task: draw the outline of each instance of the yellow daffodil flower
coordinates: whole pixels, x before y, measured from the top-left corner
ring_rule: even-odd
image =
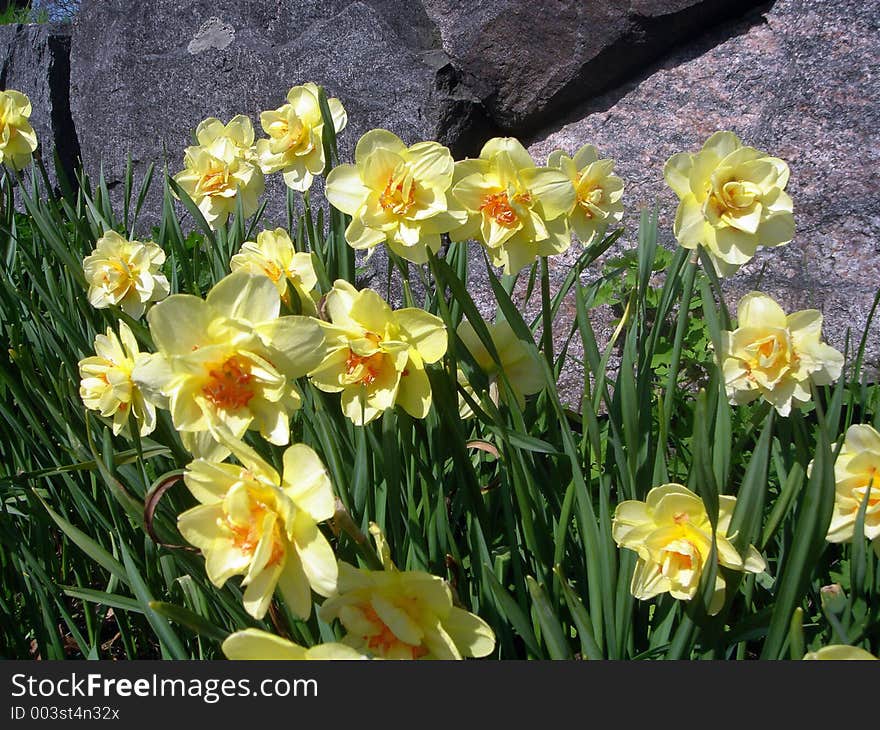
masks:
[[[697,154],[677,153],[667,161],[664,171],[665,180],[680,200],[674,224],[675,237],[684,248],[695,249],[701,245],[706,248],[720,276],[730,276],[753,257],[759,246],[772,247],[790,243],[794,233],[793,203],[785,190],[789,177],[789,169],[785,161],[743,144],[733,132],[722,131],[712,135]]]
[[[880,553],[880,502],[880,434],[868,424],[856,424],[848,428],[843,445],[835,463],[835,503],[832,518],[826,538],[830,542],[839,543],[852,541],[858,512],[867,497],[867,504],[864,521],[864,534],[867,539],[873,541],[874,548]]]
[[[200,504],[178,515],[178,528],[185,539],[200,549],[205,556],[207,576],[219,588],[233,575],[244,575],[244,607],[255,619],[264,617],[276,587],[289,608],[304,620],[311,614],[311,589],[323,596],[331,595],[336,589],[338,570],[333,550],[316,524],[331,518],[335,511],[335,500],[328,475],[317,454],[303,443],[290,446],[283,454],[282,477],[250,447],[220,429],[218,437],[240,462],[241,466],[198,459],[188,465],[184,478],[186,485]]]
[[[206,146],[202,145],[187,147],[184,157],[184,170],[175,175],[174,179],[193,201],[212,228],[225,224],[229,215],[235,212],[239,196],[245,218],[253,215],[258,207],[258,199],[265,189],[263,173],[258,166],[244,157],[240,148],[228,137],[222,135]]]
[[[399,256],[416,263],[426,263],[429,251],[436,253],[441,245],[440,235],[465,221],[462,213],[453,214],[449,210],[448,192],[453,178],[454,161],[448,149],[436,142],[420,142],[408,147],[395,135],[383,129],[374,129],[364,135],[357,144],[354,165],[341,165],[331,171],[327,179],[327,199],[338,209],[352,216],[352,220],[346,230],[346,239],[353,248],[371,250],[383,242]]]
[[[274,284],[266,277],[237,271],[215,284],[205,300],[189,295],[175,294],[151,309],[147,319],[158,352],[134,370],[134,382],[170,409],[175,428],[180,431],[184,444],[198,457],[221,459],[228,453],[211,432],[222,425],[240,439],[248,429],[257,429],[266,440],[279,446],[289,443],[289,414],[300,406],[300,395],[293,382],[319,362],[322,353],[323,335],[316,321],[304,316],[278,316],[281,302]]]
[[[90,304],[96,308],[104,308],[114,305],[120,306],[125,313],[134,318],[139,318],[144,312],[147,304],[165,298],[170,292],[168,279],[160,272],[165,260],[165,253],[158,245],[151,241],[144,243],[134,240],[128,240],[115,231],[109,230],[96,243],[95,250],[83,260],[84,274],[89,283],[88,297]]]
[[[562,253],[572,244],[567,215],[574,205],[576,198],[572,181],[561,170],[537,167],[526,149],[514,138],[493,138],[484,145],[478,158],[456,162],[452,192],[456,205],[450,208],[467,216],[463,225],[450,231],[453,241],[476,239],[486,248],[494,266],[504,266],[504,274],[514,274],[535,261],[536,257]]]
[[[136,364],[149,357],[147,353],[140,353],[137,342],[128,326],[123,322],[119,322],[119,338],[109,326],[106,333],[97,335],[94,342],[95,355],[79,360],[80,384],[80,396],[88,409],[98,411],[102,417],[113,419],[112,429],[115,436],[127,431],[130,415],[133,413],[139,425],[140,436],[146,436],[155,429],[156,421],[155,405],[145,398],[139,387],[132,380],[132,373]]]
[[[622,220],[624,207],[621,201],[624,186],[621,179],[613,174],[614,159],[599,159],[598,152],[594,146],[588,144],[583,146],[571,158],[561,150],[552,151],[548,159],[548,167],[561,170],[571,181],[575,190],[575,204],[568,217],[572,229],[584,245],[589,245],[603,234],[610,225],[618,223]]]
[[[819,385],[832,383],[839,378],[843,363],[842,354],[821,341],[822,314],[816,310],[804,310],[787,315],[773,299],[758,292],[750,292],[741,299],[737,308],[738,328],[731,332],[723,332],[721,362],[728,396],[732,404],[746,403],[761,397],[772,404],[780,415],[788,416],[793,405],[798,406],[811,400],[810,382]]]
[[[618,546],[638,552],[638,560],[631,582],[631,595],[640,600],[647,600],[661,593],[668,592],[678,600],[691,600],[697,591],[702,573],[709,559],[712,546],[712,528],[703,501],[686,487],[676,484],[666,484],[650,490],[645,502],[630,500],[617,505],[612,524],[612,535]],[[719,499],[719,511],[716,534],[717,560],[720,565],[733,570],[755,573],[764,572],[766,565],[760,553],[751,544],[744,558],[732,545],[727,534],[736,501],[735,497],[721,495]],[[708,612],[714,616],[724,604],[726,583],[719,570]]]
[[[0,162],[15,170],[21,169],[27,166],[30,162],[38,144],[37,136],[29,121],[32,111],[31,102],[25,94],[14,90],[0,91]]]
[[[282,300],[289,305],[291,300],[288,285],[292,287],[299,301],[302,314],[317,315],[316,303],[319,297],[316,289],[317,279],[310,253],[296,251],[288,233],[282,227],[274,230],[264,230],[258,234],[256,242],[245,242],[238,253],[231,258],[230,267],[232,271],[244,270],[256,274],[263,274],[273,282]]]
[[[322,174],[325,167],[325,160],[323,144],[324,122],[320,111],[318,87],[312,82],[290,89],[287,97],[288,103],[275,110],[262,112],[260,116],[261,126],[269,138],[257,140],[256,153],[263,172],[269,174],[281,171],[286,185],[294,190],[305,191],[309,189],[315,176]],[[337,98],[328,98],[328,104],[336,134],[343,130],[347,123],[347,114]]]
[[[327,392],[341,392],[342,411],[356,424],[361,425],[374,419],[383,411],[397,404],[415,418],[425,418],[431,405],[431,389],[424,365],[436,362],[446,353],[447,337],[445,327],[439,318],[419,309],[409,308],[393,311],[377,293],[369,288],[359,291],[346,281],[338,279],[325,299],[324,310],[330,322],[321,322],[326,336],[326,353],[324,359],[308,376],[317,388]]]
[[[494,650],[495,637],[490,627],[479,617],[454,605],[451,590],[444,579],[419,571],[399,571],[391,560],[389,549],[378,526],[371,523],[370,530],[375,539],[384,570],[378,571],[356,568],[340,560],[337,594],[327,599],[319,610],[319,617],[326,622],[338,619],[347,632],[342,642],[360,652],[384,659],[457,659],[486,656]]]
[[[505,319],[494,323],[487,323],[487,328],[501,362],[501,367],[521,408],[525,405],[525,396],[539,392],[544,387],[544,379],[540,364],[532,356],[522,341],[518,339],[509,323]],[[457,328],[457,336],[473,356],[479,366],[489,377],[490,398],[497,404],[500,396],[499,377],[499,367],[467,320],[463,320]],[[461,418],[470,418],[474,413],[464,399],[459,399],[459,410]],[[458,381],[467,392],[474,396],[474,391],[461,370],[458,370]]]
[[[809,652],[804,655],[803,660],[877,660],[878,658],[862,648],[845,645],[829,645],[814,652]]]
[[[341,643],[329,642],[306,648],[276,635],[257,629],[251,628],[231,633],[224,641],[221,648],[227,658],[231,660],[363,660],[368,658],[354,649]]]
[[[236,147],[239,156],[251,162],[255,161],[255,154],[254,143],[255,137],[253,125],[249,117],[242,115],[235,115],[226,125],[219,119],[213,117],[203,120],[196,129],[196,136],[199,146],[208,148],[219,139],[227,139]]]

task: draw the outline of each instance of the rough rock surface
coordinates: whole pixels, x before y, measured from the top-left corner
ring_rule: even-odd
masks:
[[[343,157],[362,133],[375,126],[389,127],[408,142],[433,138],[450,145],[457,154],[476,152],[484,140],[501,129],[518,135],[622,78],[704,24],[751,5],[755,0],[619,0],[589,4],[578,0],[492,0],[477,4],[460,0],[328,0],[278,0],[242,3],[231,0],[162,0],[133,4],[127,0],[83,0],[75,28],[72,55],[73,117],[79,129],[86,169],[94,173],[102,163],[110,185],[121,180],[127,154],[131,154],[137,172],[151,162],[161,162],[164,143],[171,172],[176,171],[193,127],[206,116],[226,118],[242,112],[257,120],[260,110],[279,106],[289,87],[312,79],[340,98],[349,111],[350,127],[342,138]],[[280,184],[269,184],[269,216],[281,219],[284,196]],[[147,213],[158,211],[158,193],[146,206]]]
[[[490,119],[502,130],[521,135],[632,74],[699,30],[758,4],[762,0],[604,0],[598,3],[581,0],[491,0],[475,3],[464,0],[422,0],[427,15],[437,24],[442,46],[465,86],[484,104]]]
[[[27,95],[32,103],[31,121],[40,142],[38,149],[47,167],[52,185],[57,183],[52,149],[57,149],[63,168],[71,176],[79,153],[77,139],[70,117],[69,96],[69,63],[70,33],[69,26],[58,24],[26,25],[15,24],[0,26],[0,89],[16,89]]]
[[[878,14],[862,0],[779,0],[765,13],[711,34],[673,55],[632,83],[589,102],[566,123],[540,137],[529,149],[539,161],[557,146],[573,151],[587,141],[597,145],[604,154],[617,160],[616,172],[626,181],[624,199],[627,209],[625,241],[632,245],[636,239],[639,209],[660,203],[662,242],[675,246],[670,227],[678,200],[663,182],[664,161],[677,150],[696,151],[714,130],[731,129],[746,143],[785,159],[792,168],[788,190],[795,201],[796,235],[787,247],[762,251],[734,277],[724,281],[731,308],[742,294],[755,287],[779,299],[787,309],[818,308],[824,312],[826,340],[842,350],[848,327],[860,338],[880,280],[880,199],[877,194],[880,178],[878,38]],[[880,320],[875,320],[868,338],[868,363],[876,371],[880,358]],[[556,274],[561,278],[573,254],[556,262]]]
[[[437,88],[446,60],[431,51],[430,24],[418,6],[405,2],[359,2],[292,0],[241,3],[230,0],[160,0],[132,5],[128,0],[84,0],[75,27],[72,55],[72,102],[74,120],[80,132],[86,169],[95,171],[102,162],[109,181],[120,181],[128,152],[139,172],[150,162],[161,162],[165,146],[170,173],[181,169],[183,152],[200,120],[212,115],[227,120],[238,112],[250,115],[260,136],[259,112],[283,105],[289,87],[312,80],[325,86],[330,96],[339,96],[348,112],[350,123],[340,140],[342,155],[348,158],[359,135],[372,127],[388,127],[410,142],[438,136],[441,115],[468,102],[459,99],[454,88]],[[281,219],[285,197],[281,180],[274,175],[268,188],[270,218]],[[159,209],[155,202],[146,211]]]

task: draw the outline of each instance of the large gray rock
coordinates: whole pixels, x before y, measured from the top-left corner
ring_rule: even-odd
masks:
[[[57,150],[63,168],[71,180],[79,152],[77,137],[70,117],[69,100],[69,66],[70,32],[69,26],[58,24],[23,25],[22,24],[0,26],[0,88],[17,90],[27,95],[32,103],[31,123],[35,130],[40,144],[37,151],[45,162],[53,186],[57,185],[53,151]]]
[[[477,3],[467,0],[422,0],[426,11],[438,27],[442,46],[464,83],[484,105],[491,120],[506,133],[523,134],[622,80],[711,24],[744,12],[766,0],[605,0],[598,2],[579,0],[488,0]]]
[[[751,0],[633,0],[608,2],[501,0],[477,3],[454,0],[328,0],[279,0],[272,2],[217,0],[162,0],[134,4],[126,0],[84,0],[75,25],[72,59],[73,116],[79,127],[86,169],[94,173],[102,163],[111,186],[121,179],[127,153],[140,171],[151,161],[160,163],[163,144],[167,148],[169,168],[175,172],[192,129],[204,117],[246,113],[256,120],[260,110],[279,106],[290,86],[313,80],[341,99],[349,112],[350,126],[341,140],[344,158],[362,132],[377,126],[390,128],[408,142],[437,138],[459,154],[476,152],[485,139],[501,130],[519,134],[617,81],[708,22],[755,3]],[[269,218],[282,219],[284,193],[277,181],[269,186]],[[147,205],[147,211],[158,211],[158,194]]]
[[[162,0],[133,4],[125,0],[84,0],[76,22],[72,54],[72,112],[80,132],[86,168],[93,172],[102,164],[111,183],[120,181],[128,153],[139,172],[150,162],[162,162],[163,146],[171,173],[181,169],[183,151],[199,121],[213,115],[225,120],[239,113],[250,115],[260,136],[259,111],[280,107],[289,88],[311,80],[324,86],[330,96],[338,96],[349,113],[349,125],[340,139],[342,157],[349,157],[359,136],[372,127],[388,127],[408,142],[444,136],[445,130],[454,128],[459,135],[479,116],[475,106],[459,91],[444,55],[433,50],[433,27],[418,5],[407,2],[364,2],[289,0],[244,3],[231,0]],[[282,221],[285,196],[280,176],[273,176],[268,187],[269,219]],[[155,212],[159,208],[155,198],[146,208]]]
[[[857,340],[864,330],[869,309],[880,283],[880,199],[877,194],[880,153],[876,130],[880,129],[880,76],[877,65],[880,42],[876,9],[860,0],[778,0],[766,14],[722,29],[673,55],[633,83],[588,103],[564,125],[540,137],[529,149],[541,161],[556,146],[573,151],[587,141],[597,145],[604,154],[617,160],[616,171],[627,184],[623,198],[628,210],[626,242],[635,244],[639,210],[660,203],[661,235],[665,244],[675,246],[670,226],[678,201],[662,180],[665,160],[676,151],[696,151],[713,130],[731,129],[746,143],[787,160],[792,171],[788,189],[795,202],[796,235],[790,246],[763,251],[724,284],[731,309],[742,294],[758,286],[790,309],[817,308],[824,312],[827,341],[842,350],[848,327]],[[868,338],[868,363],[876,370],[880,361],[880,320],[875,320]],[[575,254],[555,262],[560,278]]]

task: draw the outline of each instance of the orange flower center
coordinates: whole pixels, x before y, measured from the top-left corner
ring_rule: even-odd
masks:
[[[379,203],[382,208],[397,215],[404,215],[411,209],[415,202],[416,183],[409,174],[402,176],[391,174],[384,190],[379,197]]]
[[[726,209],[741,210],[747,209],[753,205],[760,192],[759,188],[753,183],[735,180],[724,183],[721,187],[721,193],[720,198],[723,205]]]
[[[109,287],[112,286],[114,296],[121,298],[133,285],[136,275],[128,261],[121,258],[108,260],[102,268],[101,279],[104,285]]]
[[[871,467],[868,471],[864,487],[865,492],[869,489],[871,490],[868,499],[869,506],[872,506],[880,502],[880,471],[878,471],[877,467]],[[859,499],[859,503],[861,503],[862,499]]]
[[[670,543],[664,551],[661,563],[661,571],[663,575],[673,578],[683,571],[700,571],[702,567],[701,557],[698,549],[690,540],[682,539]]]
[[[362,610],[366,619],[379,629],[378,633],[366,637],[369,649],[381,656],[386,656],[394,649],[402,649],[409,651],[413,660],[418,659],[428,654],[428,650],[422,646],[408,644],[400,640],[382,620],[371,606],[361,606]]]
[[[261,503],[251,513],[251,520],[248,525],[236,525],[227,518],[227,525],[232,533],[232,542],[242,552],[253,555],[261,539],[259,528],[262,524],[266,510]],[[281,560],[285,552],[283,544],[279,538],[277,526],[273,528],[272,552],[266,566],[274,565]]]
[[[384,357],[383,353],[377,353],[367,356],[358,355],[350,349],[345,363],[346,373],[354,382],[368,386],[375,382],[380,372]]]
[[[206,194],[213,194],[221,192],[228,187],[228,171],[225,166],[217,169],[213,169],[202,177],[200,186],[202,191]]]
[[[266,261],[263,267],[264,272],[269,279],[276,283],[280,280],[284,272],[277,264],[271,261]]]
[[[504,227],[510,227],[516,224],[519,219],[517,212],[513,207],[507,192],[501,192],[486,196],[483,201],[480,210],[483,214],[495,220],[496,223]],[[526,205],[531,204],[531,197],[529,193],[525,193],[514,196],[514,202]]]
[[[602,188],[595,185],[590,186],[585,186],[578,190],[578,203],[582,210],[584,216],[589,219],[595,216],[590,206],[598,206],[603,202],[604,196],[604,192]]]
[[[207,381],[203,387],[202,392],[208,400],[218,407],[230,410],[235,410],[247,406],[254,394],[253,376],[249,370],[249,364],[246,359],[238,355],[234,355],[218,365],[209,367]]]

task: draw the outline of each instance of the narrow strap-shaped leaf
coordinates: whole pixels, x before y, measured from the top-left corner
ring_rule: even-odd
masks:
[[[229,633],[190,610],[182,606],[160,601],[151,601],[148,607],[162,616],[187,628],[197,635],[207,637],[219,642],[225,641]]]
[[[573,658],[568,642],[566,641],[563,628],[557,616],[557,611],[551,604],[546,593],[532,576],[526,576],[526,581],[533,603],[539,624],[541,628],[544,641],[551,659],[560,660]]]
[[[767,476],[775,410],[769,412],[763,430],[750,459],[741,485],[737,495],[737,501],[730,524],[730,534],[735,536],[732,540],[735,547],[742,553],[756,540],[760,532],[767,490]]]
[[[513,627],[515,632],[520,636],[533,656],[543,659],[543,653],[540,649],[536,638],[532,629],[530,621],[517,603],[500,583],[488,563],[485,567],[485,575],[488,580],[494,596],[502,612]]]
[[[825,537],[831,518],[835,496],[833,462],[833,457],[821,413],[817,407],[820,418],[815,458],[812,469],[800,506],[791,545],[787,553],[777,582],[776,603],[761,658],[778,660],[781,656],[791,617],[805,594],[814,566],[825,545]]]
[[[164,648],[173,659],[183,660],[189,658],[188,653],[165,617],[159,614],[151,605],[153,599],[148,588],[124,544],[120,544],[120,550],[122,555],[128,582],[142,608],[143,612]]]
[[[600,648],[596,642],[592,629],[592,620],[582,602],[576,595],[561,572],[561,568],[558,564],[555,569],[563,595],[570,612],[580,640],[582,653],[586,659],[599,660],[604,658]]]
[[[92,559],[122,581],[128,583],[128,575],[123,565],[104,548],[85,533],[52,510],[47,503],[34,489],[33,491],[35,495],[43,505],[49,515],[67,537]]]

